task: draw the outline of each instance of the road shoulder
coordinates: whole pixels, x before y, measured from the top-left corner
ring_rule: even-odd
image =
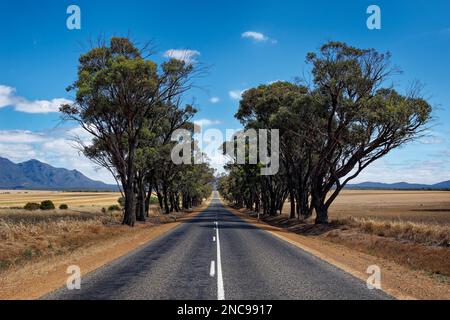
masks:
[[[37,299],[65,285],[69,274],[66,273],[68,267],[74,265],[80,267],[82,276],[87,274],[147,244],[157,238],[167,233],[185,221],[191,219],[205,210],[209,205],[211,198],[202,205],[176,221],[158,225],[138,225],[133,229],[130,228],[129,232],[124,232],[120,237],[110,240],[100,241],[94,245],[85,248],[81,248],[68,255],[52,258],[54,259],[29,264],[19,269],[4,273],[0,279],[0,300],[28,300]]]
[[[398,299],[406,300],[421,299],[429,300],[440,299],[450,299],[450,286],[432,278],[422,272],[411,270],[390,261],[356,251],[343,246],[325,241],[315,237],[307,237],[290,232],[284,229],[273,226],[246,215],[245,212],[234,209],[222,201],[224,205],[228,210],[242,219],[303,250],[331,264],[365,282],[369,276],[366,272],[368,267],[375,265],[381,268],[381,282],[382,290],[388,294]]]

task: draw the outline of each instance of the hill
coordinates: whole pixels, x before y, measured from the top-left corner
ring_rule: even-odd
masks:
[[[350,189],[374,189],[397,190],[437,190],[450,189],[450,181],[446,181],[431,185],[423,184],[415,184],[403,182],[393,183],[391,184],[375,182],[365,182],[357,184],[350,184],[345,188]]]
[[[117,186],[113,185],[109,185],[102,182],[89,179],[77,170],[69,170],[61,168],[56,168],[36,160],[32,160],[22,163],[16,164],[7,159],[0,157],[0,189],[28,189],[33,190],[37,189],[48,190],[68,190],[91,191],[95,190],[100,191],[117,191]]]

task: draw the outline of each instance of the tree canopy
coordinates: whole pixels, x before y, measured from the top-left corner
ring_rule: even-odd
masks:
[[[406,94],[401,94],[387,84],[391,77],[399,71],[391,66],[389,54],[383,54],[373,49],[359,49],[340,42],[330,42],[323,45],[318,52],[307,54],[307,62],[311,64],[313,81],[310,87],[288,82],[278,82],[247,90],[243,95],[236,117],[248,129],[278,129],[280,133],[280,149],[282,168],[277,176],[258,176],[252,165],[240,166],[229,164],[229,174],[221,179],[219,186],[225,197],[239,205],[245,204],[248,208],[259,207],[262,202],[264,213],[275,215],[281,209],[288,196],[291,204],[291,217],[309,218],[315,210],[317,223],[328,223],[328,208],[346,185],[372,163],[397,148],[422,135],[431,116],[432,109],[429,103],[421,97],[418,89]],[[241,192],[247,187],[247,192]]]
[[[213,177],[210,171],[187,167],[172,168],[168,151],[171,145],[170,138],[173,131],[180,128],[193,127],[190,121],[197,111],[192,105],[182,105],[183,94],[192,87],[192,80],[196,73],[194,66],[179,60],[173,59],[158,65],[147,57],[145,49],[138,49],[136,45],[127,38],[112,38],[109,44],[101,43],[79,58],[78,78],[67,90],[76,92],[76,98],[73,104],[62,106],[60,110],[66,119],[75,121],[86,131],[93,136],[92,144],[82,146],[85,155],[100,165],[110,170],[119,183],[123,190],[125,200],[124,217],[123,223],[132,226],[136,220],[144,220],[150,197],[153,190],[163,197],[166,211],[179,208],[176,200],[181,190],[175,181],[180,175],[197,173],[205,179],[198,179],[207,185],[212,181]],[[186,205],[198,204],[205,196],[205,192],[189,190],[189,200]],[[173,204],[170,209],[168,203]]]

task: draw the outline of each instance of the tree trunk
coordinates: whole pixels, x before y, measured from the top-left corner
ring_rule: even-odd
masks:
[[[161,211],[164,207],[163,206],[163,197],[161,193],[157,190],[157,196],[160,208],[161,208]]]
[[[138,206],[137,221],[145,221],[146,201],[146,194],[145,189],[145,185],[141,180],[141,182],[138,187],[138,198],[139,196],[138,202]]]
[[[135,168],[135,158],[136,142],[130,141],[128,149],[128,155],[126,173],[126,185],[124,186],[125,192],[125,207],[123,223],[125,225],[134,226],[136,220],[135,211],[135,194],[134,190],[135,184],[135,177],[136,173]]]
[[[260,205],[259,194],[256,198],[255,203],[255,210],[258,214],[260,211]]]
[[[163,185],[163,195],[164,209],[166,214],[169,214],[170,212],[169,204],[168,201],[169,201],[168,196],[168,189],[166,185]]]
[[[125,208],[123,222],[124,225],[132,226],[133,227],[135,223],[136,219],[135,212],[134,213],[135,208],[134,201],[134,188],[133,184],[130,180],[124,187],[125,199]]]
[[[296,217],[295,197],[295,194],[293,189],[291,189],[290,192],[290,219],[295,219]]]
[[[276,216],[277,211],[276,200],[274,195],[272,194],[271,193],[270,205],[269,214],[272,216]]]
[[[313,202],[315,211],[316,213],[316,218],[315,223],[318,224],[328,224],[328,208],[325,204],[325,195],[322,195],[318,196],[314,196]]]
[[[300,217],[300,216],[304,219],[308,219],[312,214],[311,206],[309,204],[309,196],[308,192],[305,191],[299,194],[298,195],[298,208],[297,210],[299,214],[299,219]]]
[[[146,217],[149,217],[150,209],[150,205],[152,194],[152,187],[150,183],[146,198],[145,203],[145,213]]]

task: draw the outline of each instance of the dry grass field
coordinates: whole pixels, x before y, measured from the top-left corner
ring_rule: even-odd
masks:
[[[338,197],[330,209],[330,219],[341,219],[351,217],[402,222],[402,221],[431,224],[445,225],[450,226],[450,192],[442,191],[403,191],[361,190],[346,190]],[[285,210],[289,210],[287,206]]]
[[[329,226],[316,226],[312,223],[314,216],[307,222],[289,219],[290,203],[285,203],[282,216],[265,218],[265,222],[287,229],[292,232],[322,239],[335,243],[397,263],[415,270],[421,270],[450,283],[450,192],[440,191],[396,191],[374,190],[345,190],[337,199],[330,209],[329,215],[331,222]]]
[[[289,203],[285,206],[283,215],[265,219],[268,223],[284,228],[296,233],[318,238],[397,263],[415,270],[421,270],[434,277],[450,283],[450,192],[420,191],[374,191],[353,190],[342,193],[330,210],[331,225],[315,227],[312,223],[288,219]],[[4,274],[32,262],[47,261],[85,250],[90,247],[131,235],[135,231],[121,225],[121,212],[102,212],[102,208],[106,208],[117,203],[120,193],[94,193],[31,191],[0,191],[0,277]],[[69,210],[35,211],[27,211],[19,208],[29,202],[40,202],[44,200],[52,200],[58,208],[61,203],[69,204]],[[156,206],[152,206],[152,215],[145,228],[177,219],[177,215],[162,216]]]
[[[58,206],[63,203],[69,205],[69,207],[76,207],[80,208],[87,207],[99,207],[112,205],[117,203],[118,198],[120,197],[120,193],[106,192],[68,192],[46,191],[25,191],[27,190],[16,191],[0,190],[0,208],[22,207],[29,202],[37,202],[39,203],[44,200],[50,200],[54,202],[56,206]]]
[[[76,250],[88,247],[102,241],[110,240],[133,232],[132,228],[121,226],[122,212],[102,210],[112,205],[117,205],[121,193],[100,193],[33,191],[0,191],[0,273],[16,268],[28,263],[70,254]],[[63,203],[69,206],[69,210],[31,211],[21,209],[26,203],[33,202],[39,203],[45,200],[52,200],[57,208]],[[175,215],[162,216],[158,207],[152,205],[151,216],[146,225],[150,226],[173,220]]]

